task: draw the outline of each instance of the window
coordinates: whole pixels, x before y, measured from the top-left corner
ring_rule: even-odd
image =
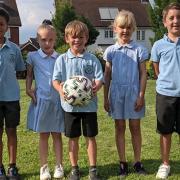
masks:
[[[118,12],[118,8],[113,8],[102,7],[98,9],[100,10],[99,11],[101,19],[102,20],[114,20],[115,17]]]
[[[108,38],[108,30],[105,30],[105,32],[104,37],[107,38]]]
[[[113,31],[109,29],[107,30],[105,30],[104,33],[104,37],[107,38],[113,38]]]
[[[145,30],[137,30],[137,35],[136,33],[137,38],[136,36],[137,40],[142,41],[146,40],[145,39]]]

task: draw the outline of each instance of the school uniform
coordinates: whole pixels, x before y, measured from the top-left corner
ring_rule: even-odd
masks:
[[[145,107],[144,107],[139,111],[138,112],[134,110],[136,100],[139,95],[140,87],[139,64],[148,59],[149,55],[147,49],[146,49],[137,43],[133,41],[129,42],[131,43],[125,45],[121,45],[117,43],[107,48],[104,53],[104,60],[110,62],[112,65],[112,78],[109,92],[110,92],[109,96],[110,102],[110,113],[109,113],[112,117],[114,119],[139,119],[143,117],[144,117],[145,111]]]
[[[60,97],[59,93],[53,88],[52,83],[52,78],[54,66],[56,60],[58,56],[58,53],[54,51],[52,55],[51,56],[47,56],[40,48],[38,51],[31,52],[28,54],[27,63],[33,67],[33,69],[35,80],[35,86],[37,103],[36,105],[32,102],[31,102],[28,113],[27,118],[27,128],[32,130],[36,132],[63,132],[64,130],[64,120],[62,108],[61,109]]]

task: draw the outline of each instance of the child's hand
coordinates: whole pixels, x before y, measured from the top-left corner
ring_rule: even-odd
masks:
[[[63,88],[64,82],[61,82],[60,84],[59,93],[61,98],[64,99],[64,93]]]
[[[106,112],[109,112],[110,110],[110,105],[109,100],[105,100],[104,103],[104,108]]]
[[[36,104],[37,102],[35,94],[35,89],[31,89],[26,91],[27,95],[31,97],[33,103]]]
[[[135,104],[135,111],[137,111],[137,112],[141,110],[144,105],[144,97],[138,97]]]

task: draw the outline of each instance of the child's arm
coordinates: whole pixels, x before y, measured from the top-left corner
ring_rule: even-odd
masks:
[[[140,90],[139,95],[136,101],[135,106],[135,111],[140,111],[141,109],[144,105],[144,98],[146,86],[147,78],[146,68],[145,61],[144,61],[142,62],[141,62],[139,66],[141,67],[139,67],[140,71]]]
[[[93,93],[94,95],[99,91],[102,86],[102,81],[98,80],[94,80],[92,84],[93,84]]]
[[[33,103],[37,104],[36,103],[35,89],[32,88],[33,76],[33,68],[29,63],[27,66],[27,70],[26,85],[26,94],[32,98]]]
[[[111,63],[107,61],[105,65],[104,80],[105,80],[104,89],[104,108],[108,113],[109,109],[109,100],[108,96],[109,92],[109,88],[111,79],[111,72],[112,66],[111,68]]]
[[[153,66],[155,75],[156,77],[155,76],[156,80],[159,74],[159,62],[153,62]]]
[[[57,80],[53,80],[52,82],[53,86],[59,93],[62,98],[64,98],[63,85],[65,83],[62,82],[61,84],[61,82]]]

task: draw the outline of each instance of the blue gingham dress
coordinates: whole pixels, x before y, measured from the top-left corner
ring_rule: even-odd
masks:
[[[40,49],[37,51],[31,52],[28,54],[27,63],[31,65],[33,68],[35,79],[35,83],[36,95],[37,103],[36,105],[31,102],[28,113],[27,118],[27,128],[36,132],[64,132],[64,118],[60,100],[60,97],[57,91],[53,88],[52,83],[52,78],[54,66],[56,60],[58,56],[58,53],[54,51],[54,53],[49,57]]]
[[[104,53],[104,60],[111,62],[112,66],[112,78],[109,92],[110,108],[110,115],[111,115],[113,119],[138,119],[144,117],[145,111],[145,107],[142,108],[141,111],[137,112],[134,110],[135,104],[136,101],[139,94],[140,87],[139,72],[139,63],[140,63],[148,59],[149,55],[147,49],[146,49],[137,43],[133,41],[130,42],[130,43],[122,46],[117,43],[107,48]]]

